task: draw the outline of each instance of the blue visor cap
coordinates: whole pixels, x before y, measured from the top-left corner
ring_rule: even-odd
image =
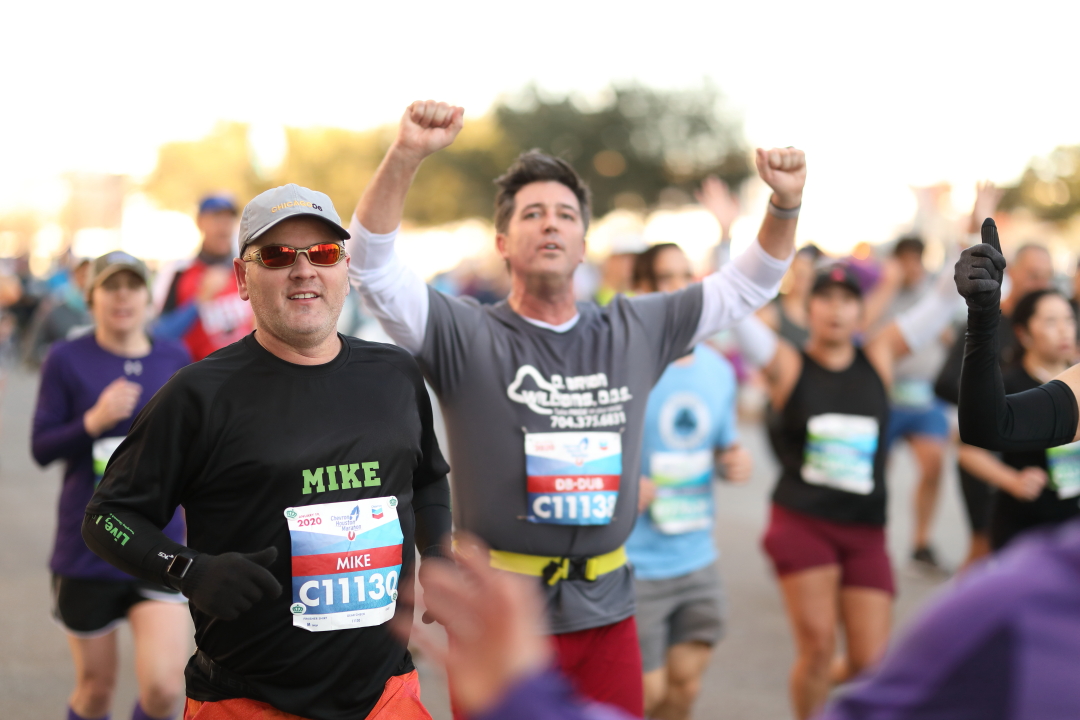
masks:
[[[222,195],[212,195],[206,197],[200,202],[198,212],[200,215],[206,213],[212,213],[222,211],[227,211],[234,215],[238,215],[238,208],[230,197]]]

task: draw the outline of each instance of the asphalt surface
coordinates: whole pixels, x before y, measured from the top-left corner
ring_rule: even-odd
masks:
[[[61,472],[59,463],[41,470],[29,455],[29,428],[37,386],[36,374],[15,369],[9,373],[0,408],[0,494],[7,509],[0,524],[0,608],[0,679],[0,716],[8,720],[40,720],[65,717],[67,698],[72,688],[73,670],[64,634],[51,619],[47,562],[55,526],[55,509]],[[694,717],[700,720],[752,720],[790,717],[787,696],[787,673],[794,654],[777,587],[759,545],[776,468],[759,426],[744,426],[743,439],[757,459],[753,480],[742,487],[717,486],[718,516],[716,535],[730,604],[728,630],[711,663]],[[901,445],[893,454],[888,474],[891,494],[889,540],[900,589],[895,613],[898,632],[943,581],[913,572],[906,561],[911,528],[910,504],[916,474],[909,452]],[[935,531],[935,544],[943,561],[952,568],[959,564],[966,550],[966,531],[952,459],[948,459]],[[127,718],[136,698],[130,634],[125,624],[120,630],[122,666],[112,717]],[[418,657],[424,700],[437,720],[450,719],[444,675],[422,657]]]

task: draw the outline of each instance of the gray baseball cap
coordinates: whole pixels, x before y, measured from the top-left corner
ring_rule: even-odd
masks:
[[[116,250],[99,257],[92,262],[90,275],[91,279],[87,289],[88,299],[93,290],[104,282],[110,277],[118,272],[126,270],[131,272],[141,279],[144,284],[148,284],[149,274],[147,267],[143,261],[128,253],[121,250]]]
[[[286,219],[299,216],[308,215],[321,219],[343,240],[350,238],[350,234],[342,225],[339,217],[329,197],[325,194],[290,183],[264,192],[254,198],[245,206],[240,220],[239,235],[240,254],[242,255],[247,244],[258,238],[275,225]]]

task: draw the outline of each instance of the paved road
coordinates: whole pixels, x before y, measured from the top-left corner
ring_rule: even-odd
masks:
[[[42,470],[34,465],[28,451],[29,423],[36,392],[37,376],[21,371],[10,373],[2,402],[0,441],[0,493],[5,505],[0,534],[0,624],[0,715],[7,720],[62,719],[73,675],[64,635],[50,618],[47,561],[53,532],[60,473],[59,465]],[[786,693],[786,676],[793,653],[776,586],[758,546],[767,511],[767,499],[776,471],[759,428],[744,428],[744,439],[759,459],[753,480],[745,487],[717,487],[719,515],[716,534],[731,605],[729,632],[709,669],[695,717],[699,720],[762,720],[789,717]],[[913,575],[903,562],[910,532],[910,500],[914,477],[910,455],[904,448],[895,453],[890,466],[891,505],[889,541],[897,566],[900,591],[897,607],[897,627],[901,627],[940,583]],[[936,529],[937,544],[946,562],[956,566],[966,548],[955,474],[948,472]],[[126,719],[135,698],[129,634],[125,625],[121,631],[123,665],[113,716]],[[449,718],[444,677],[420,658],[424,697],[436,719]]]

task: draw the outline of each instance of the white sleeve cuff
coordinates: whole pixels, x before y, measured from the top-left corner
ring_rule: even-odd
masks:
[[[398,234],[400,227],[386,234],[375,234],[366,229],[359,221],[354,212],[349,226],[350,238],[346,243],[346,248],[351,257],[351,267],[360,270],[375,270],[388,262],[394,254],[394,243]]]
[[[429,310],[428,286],[396,254],[394,244],[398,230],[385,234],[373,234],[361,225],[354,214],[349,230],[351,237],[347,242],[347,250],[351,256],[349,274],[352,284],[360,293],[368,309],[397,344],[415,355],[422,349]]]
[[[782,279],[794,256],[794,252],[785,261],[772,257],[755,241],[748,249],[718,271],[708,276],[702,281],[703,289],[702,311],[697,330],[691,342],[693,345],[724,329],[731,327],[764,305],[777,294]]]
[[[731,262],[744,276],[754,284],[765,289],[778,288],[781,281],[790,266],[795,254],[794,250],[787,259],[777,259],[765,251],[756,239],[753,244]]]

